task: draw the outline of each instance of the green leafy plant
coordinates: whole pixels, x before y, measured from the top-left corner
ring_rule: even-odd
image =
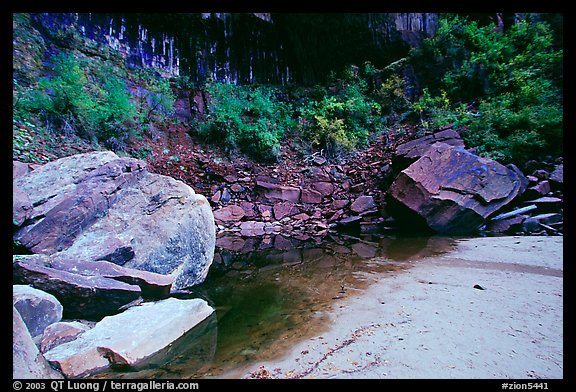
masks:
[[[411,62],[422,77],[426,75],[428,82],[419,100],[414,103],[412,108],[419,116],[423,127],[435,127],[451,123],[464,129],[462,136],[469,147],[476,147],[481,154],[506,162],[520,163],[547,153],[562,153],[563,108],[562,101],[562,66],[563,50],[554,46],[552,32],[547,24],[527,19],[518,21],[504,31],[499,31],[493,23],[481,27],[477,22],[456,16],[441,19],[437,35],[425,40],[422,48],[411,51]]]
[[[97,60],[83,57],[72,51],[56,55],[51,58],[51,74],[25,87],[14,80],[14,118],[21,123],[35,118],[48,130],[66,135],[77,135],[94,143],[101,143],[106,147],[116,151],[125,149],[129,138],[133,136],[138,137],[152,121],[162,122],[172,113],[175,97],[170,86],[170,81],[148,71],[139,71],[130,76],[125,68],[118,66],[107,60]],[[131,91],[127,84],[131,82],[129,76],[136,80],[140,87]]]
[[[226,148],[230,150],[238,149],[255,158],[264,161],[277,159],[280,151],[280,143],[285,133],[293,125],[291,105],[276,98],[277,89],[264,86],[240,86],[213,82],[207,84],[205,88],[210,98],[209,113],[205,121],[201,122],[198,127],[198,133],[211,143],[223,143]]]
[[[324,88],[319,99],[312,99],[300,108],[302,135],[305,139],[310,140],[314,146],[325,149],[328,155],[335,155],[342,150],[347,150],[364,145],[368,140],[371,134],[384,128],[381,116],[381,105],[368,95],[366,81],[359,77],[354,67],[349,67],[344,74],[345,79],[341,80],[335,92]]]
[[[115,139],[119,140],[127,138],[131,124],[135,121],[136,109],[130,98],[124,80],[115,75],[90,73],[90,68],[71,54],[62,54],[53,58],[53,76],[40,79],[36,86],[29,87],[19,95],[14,113],[21,117],[36,115],[42,117],[48,126],[59,130],[64,133],[72,132],[88,139],[109,143]]]

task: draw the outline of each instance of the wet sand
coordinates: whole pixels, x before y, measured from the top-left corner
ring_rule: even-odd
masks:
[[[386,275],[357,295],[349,291],[334,301],[334,306],[328,314],[330,322],[326,332],[300,341],[284,356],[272,361],[255,364],[243,370],[239,377],[288,378],[362,378],[380,379],[523,378],[563,379],[563,237],[529,237],[491,237],[458,240],[455,250],[439,256],[426,257],[415,262],[412,268]]]

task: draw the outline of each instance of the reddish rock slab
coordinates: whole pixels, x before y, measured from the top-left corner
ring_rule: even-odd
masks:
[[[140,287],[121,282],[114,279],[97,276],[85,276],[47,267],[34,262],[16,258],[13,264],[13,282],[17,284],[29,284],[36,288],[51,294],[57,298],[64,308],[64,318],[98,319],[104,315],[117,313],[121,307],[139,298],[141,294]]]
[[[214,219],[217,224],[236,222],[241,220],[245,215],[243,208],[239,206],[235,205],[230,205],[213,211]]]
[[[328,196],[333,194],[334,190],[334,186],[331,182],[321,181],[317,181],[319,182],[314,182],[309,185],[311,189],[315,190],[316,191],[322,195],[323,197]]]
[[[303,189],[302,192],[301,199],[302,203],[314,204],[318,204],[322,202],[323,198],[322,194],[320,192],[310,189]]]
[[[372,210],[378,207],[372,196],[368,196],[364,195],[359,197],[351,204],[350,209],[355,212],[358,213],[362,213],[367,211]]]
[[[52,257],[50,263],[50,267],[56,269],[86,276],[98,276],[113,279],[133,285],[140,286],[142,297],[146,299],[163,299],[168,297],[174,280],[171,276],[165,275],[123,267],[107,261],[88,261],[69,258],[64,255],[63,257]]]
[[[240,201],[240,207],[243,209],[245,217],[250,218],[255,216],[256,214],[255,208],[255,204],[251,202],[247,201]]]
[[[264,195],[267,199],[272,199],[285,201],[289,201],[294,203],[298,203],[300,199],[301,189],[294,187],[281,185],[257,180],[256,185]]]
[[[274,218],[279,221],[285,217],[294,215],[300,212],[299,208],[292,202],[281,202],[277,203],[273,206]]]
[[[41,353],[46,352],[55,347],[61,344],[69,342],[77,338],[82,333],[90,329],[88,326],[76,321],[71,322],[59,322],[49,325],[44,331],[39,343]]]
[[[398,202],[397,208],[391,208],[389,212],[394,213],[407,225],[411,225],[419,221],[409,216],[418,216],[434,231],[442,233],[460,234],[474,232],[480,227],[486,218],[507,204],[523,192],[528,181],[519,171],[512,170],[492,160],[479,157],[461,148],[448,145],[444,143],[436,143],[420,158],[400,173],[389,188],[388,193],[393,205]],[[412,212],[400,217],[400,210]]]

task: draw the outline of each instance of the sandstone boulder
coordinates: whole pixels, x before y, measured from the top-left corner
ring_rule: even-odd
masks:
[[[44,354],[47,360],[59,369],[68,378],[78,378],[96,373],[113,365],[122,365],[135,366],[140,365],[157,353],[177,340],[213,313],[213,309],[202,299],[181,300],[174,298],[169,298],[161,301],[144,303],[138,306],[133,307],[117,315],[105,317],[91,329],[81,334],[75,340],[58,345]]]
[[[189,287],[204,280],[213,257],[215,241],[215,228],[213,214],[205,197],[195,193],[188,185],[172,178],[148,172],[146,162],[130,158],[120,158],[111,152],[93,152],[64,158],[51,162],[15,179],[13,184],[26,193],[33,208],[27,215],[23,226],[15,232],[14,239],[32,253],[57,254],[88,261],[107,260],[132,268],[168,275],[173,278],[175,288]],[[22,222],[22,218],[15,217],[14,221]]]
[[[446,129],[403,143],[396,147],[394,157],[394,166],[404,168],[418,159],[427,152],[430,147],[434,144],[440,142],[457,147],[461,147],[464,148],[464,143],[458,132],[452,129]]]
[[[26,285],[13,285],[13,305],[18,311],[29,331],[32,337],[40,336],[48,326],[54,323],[59,322],[62,318],[63,308],[59,301],[53,295]]]
[[[129,158],[113,160],[102,165],[85,175],[80,177],[72,184],[68,184],[66,192],[58,192],[54,195],[48,194],[44,196],[51,199],[48,208],[34,209],[33,213],[37,221],[23,228],[16,234],[15,239],[20,241],[22,245],[34,253],[50,254],[64,250],[71,246],[78,236],[100,218],[105,216],[119,198],[121,194],[121,190],[135,183],[145,170],[140,161]],[[43,187],[44,181],[35,182],[38,172],[35,171],[17,180],[32,180],[25,185],[33,184],[38,187]]]
[[[528,181],[519,171],[510,169],[492,160],[479,157],[461,148],[442,143],[435,143],[422,156],[407,168],[400,172],[388,190],[388,194],[391,204],[390,212],[403,216],[401,220],[415,222],[414,216],[418,216],[423,223],[436,232],[445,233],[467,233],[476,231],[489,216],[510,202],[525,190]],[[408,219],[405,214],[412,218]]]
[[[61,374],[52,369],[49,364],[39,351],[17,309],[13,306],[13,379],[54,379],[63,378]]]

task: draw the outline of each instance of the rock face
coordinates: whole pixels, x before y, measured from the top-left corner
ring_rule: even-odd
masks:
[[[32,337],[38,336],[42,334],[46,327],[54,323],[59,322],[62,318],[63,309],[60,303],[54,296],[42,291],[26,285],[13,285],[13,305],[18,311],[29,331]]]
[[[77,378],[96,373],[112,365],[122,365],[137,366],[178,339],[195,326],[212,314],[213,310],[204,300],[198,299],[181,300],[173,298],[160,301],[147,303],[133,307],[118,315],[105,317],[91,329],[82,333],[78,338],[70,342],[59,345],[48,351],[44,355],[49,362],[58,367],[67,378]]]
[[[56,296],[65,308],[66,317],[75,318],[97,319],[103,315],[117,313],[121,307],[141,297],[141,289],[137,286],[99,276],[87,276],[47,267],[36,262],[23,259],[16,261],[13,265],[13,278],[16,283],[23,283],[30,284],[36,288]]]
[[[425,36],[434,34],[438,24],[438,13],[320,14],[259,13],[218,13],[163,14],[103,13],[31,13],[31,19],[40,32],[34,30],[27,34],[37,38],[46,48],[53,44],[63,44],[54,31],[74,31],[75,37],[90,40],[89,50],[98,54],[98,48],[105,48],[113,53],[117,52],[131,66],[153,69],[167,76],[185,75],[198,83],[207,78],[230,81],[235,84],[258,83],[284,84],[288,82],[304,83],[311,86],[322,81],[329,72],[342,64],[353,63],[360,57],[377,64],[387,64],[405,55],[407,45],[418,45]],[[15,63],[15,70],[28,69],[31,55]],[[349,48],[343,42],[357,42]],[[219,47],[219,52],[214,54],[213,47]]]
[[[60,374],[53,370],[39,351],[17,309],[13,306],[13,379],[39,379],[62,378]]]
[[[510,169],[494,161],[476,156],[460,147],[456,147],[443,143],[434,143],[418,159],[407,168],[400,172],[390,187],[388,195],[399,210],[411,211],[414,215],[420,216],[427,226],[436,232],[453,234],[473,232],[479,228],[487,217],[507,204],[525,190],[527,181],[521,173]]]
[[[29,252],[61,256],[88,261],[104,260],[135,269],[168,275],[173,278],[175,288],[189,287],[204,280],[213,257],[215,238],[214,218],[210,207],[204,196],[196,194],[189,186],[172,178],[148,172],[146,162],[131,158],[120,158],[111,152],[93,152],[59,159],[14,179],[14,185],[24,194],[19,200],[22,207],[17,209],[13,221],[15,228],[14,240]]]

